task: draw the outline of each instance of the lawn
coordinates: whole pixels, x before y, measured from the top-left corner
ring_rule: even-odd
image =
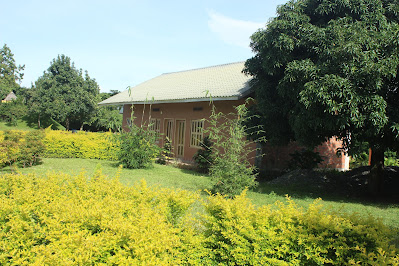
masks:
[[[321,196],[326,208],[331,208],[339,212],[347,212],[351,213],[356,212],[364,216],[370,215],[381,218],[386,225],[399,229],[399,204],[390,202],[378,202],[362,199],[352,199],[336,197],[330,197],[321,191],[304,191],[300,189],[288,188],[276,185],[272,185],[267,183],[261,183],[256,190],[248,192],[248,196],[254,204],[259,206],[267,204],[272,204],[278,201],[285,201],[285,195],[288,194],[300,206],[305,207]],[[144,179],[148,185],[157,185],[163,187],[182,189],[193,191],[201,191],[205,198],[206,193],[203,190],[211,188],[211,183],[208,176],[199,174],[195,172],[174,167],[155,164],[153,169],[122,169],[120,172],[120,180],[122,183],[130,186]],[[22,168],[17,170],[23,173],[34,173],[42,175],[48,172],[61,172],[69,174],[76,174],[83,171],[90,176],[97,170],[101,169],[104,174],[111,177],[115,176],[118,172],[118,163],[111,161],[103,161],[91,159],[64,159],[44,158],[42,164],[29,168]],[[8,167],[0,170],[0,174],[13,171]]]
[[[13,124],[9,122],[4,121],[0,121],[0,130],[13,130],[17,129],[20,130],[33,130],[35,129],[31,127],[30,124],[23,120],[17,120],[17,123],[15,124]]]
[[[0,119],[0,130],[22,130],[29,131],[33,130],[38,129],[38,126],[36,121],[32,121],[27,118],[28,117],[24,117],[21,119],[17,119],[15,124],[5,121],[1,121]],[[49,127],[51,124],[52,128],[52,129],[59,130],[65,130],[65,128],[56,121],[52,119],[45,119],[41,121],[41,127],[44,128]]]

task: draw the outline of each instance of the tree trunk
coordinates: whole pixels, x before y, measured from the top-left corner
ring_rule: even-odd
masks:
[[[371,157],[370,161],[371,165],[371,169],[369,178],[368,183],[369,192],[374,196],[378,196],[382,194],[383,190],[384,174],[383,172],[384,168],[384,149],[376,147],[375,147],[371,149]]]
[[[70,119],[66,118],[66,131],[69,131],[69,120]]]
[[[41,127],[40,118],[40,113],[38,116],[38,129],[42,128]]]

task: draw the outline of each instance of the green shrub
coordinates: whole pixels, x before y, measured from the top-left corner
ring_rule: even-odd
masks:
[[[163,147],[160,151],[159,155],[156,161],[156,163],[163,165],[165,165],[173,158],[172,145],[170,140],[167,136],[164,141],[165,142]]]
[[[41,130],[29,131],[12,130],[8,131],[5,131],[2,133],[0,145],[0,166],[10,165],[16,164],[21,167],[27,167],[32,165],[37,164],[41,161],[41,157],[45,149],[43,142],[44,132]]]
[[[122,132],[116,136],[119,143],[118,160],[124,167],[132,169],[149,168],[153,166],[153,160],[157,157],[160,152],[160,148],[156,145],[156,141],[158,138],[157,133],[144,127],[132,126],[128,132]]]
[[[291,158],[290,162],[289,163],[290,168],[295,169],[313,169],[317,167],[323,160],[319,153],[320,152],[316,152],[309,149],[303,149],[299,151],[296,151],[290,154]]]
[[[324,210],[318,199],[305,210],[297,206],[291,199],[287,197],[287,204],[276,202],[277,208],[268,205],[257,209],[243,194],[231,200],[219,195],[209,198],[209,203],[206,207],[207,215],[205,219],[205,246],[212,251],[212,259],[215,264],[224,265],[363,265],[398,265],[399,261],[398,250],[389,244],[395,233],[390,231],[382,222],[371,217],[364,218],[357,215],[342,214]]]
[[[209,173],[209,170],[213,162],[212,151],[212,146],[213,144],[209,137],[210,136],[206,136],[200,144],[201,148],[196,153],[193,157],[193,161],[194,160],[196,164],[197,170],[198,171],[202,173]]]
[[[48,129],[45,130],[46,134],[44,141],[46,148],[44,155],[44,157],[55,158],[83,158],[92,159],[113,160],[117,160],[118,143],[113,140],[113,133],[109,132],[102,133],[78,131],[79,132],[74,133],[70,131],[60,131]]]
[[[387,166],[399,166],[399,157],[398,157],[396,152],[389,150],[385,152],[384,157],[384,165]]]
[[[135,120],[133,107],[132,105],[130,122],[132,123],[129,126],[129,131],[124,131],[117,135],[116,140],[119,144],[118,159],[119,161],[124,167],[132,169],[147,168],[153,167],[153,162],[158,155],[161,154],[161,149],[156,143],[159,138],[159,134],[154,130],[152,128],[153,125],[149,124],[142,124],[139,126],[134,123],[134,119]],[[151,121],[151,114],[148,120]],[[143,117],[144,115],[144,109],[143,107]],[[130,93],[130,87],[129,89],[129,95]],[[142,116],[142,121],[144,120]],[[151,111],[151,104],[150,109]]]
[[[30,166],[37,164],[41,162],[41,157],[45,150],[45,146],[43,142],[45,135],[44,130],[35,130],[33,131],[28,131],[24,138],[25,141],[21,143],[20,148],[20,154],[18,160],[18,165],[23,167]]]
[[[188,210],[198,195],[185,191],[176,191],[161,188],[149,189],[144,182],[132,187],[125,187],[115,179],[107,179],[99,171],[90,179],[83,175],[71,176],[60,174],[49,174],[42,178],[32,175],[9,174],[0,177],[0,199],[2,203],[0,210],[0,265],[95,265],[99,264],[114,265],[162,265],[201,264],[201,257],[206,262],[207,254],[201,243],[202,239],[190,226],[190,216]]]
[[[355,168],[363,166],[368,166],[369,164],[369,153],[365,151],[352,155],[350,163],[350,168]],[[399,166],[399,157],[398,157],[396,152],[390,150],[386,150],[384,154],[384,165],[387,166]]]
[[[355,168],[363,166],[367,166],[369,163],[369,154],[365,152],[360,152],[360,153],[352,155],[351,157],[350,164],[350,168]]]
[[[209,133],[209,137],[213,143],[212,163],[210,167],[210,175],[213,182],[212,192],[230,196],[238,195],[246,188],[251,188],[257,186],[255,170],[255,167],[249,163],[248,159],[249,155],[254,150],[250,147],[251,143],[247,140],[246,127],[244,123],[247,118],[247,107],[244,104],[236,107],[236,113],[226,115],[222,113],[217,113],[214,106],[209,121],[210,125],[206,131]]]
[[[14,126],[16,126],[18,121],[18,119],[22,118],[23,116],[27,114],[27,106],[23,104],[22,99],[23,98],[19,98],[15,100],[10,101],[12,102],[0,103],[0,118],[3,120],[8,122]]]
[[[0,265],[208,265],[399,265],[398,249],[389,244],[396,232],[383,225],[379,220],[329,211],[323,208],[319,199],[305,209],[299,208],[289,197],[286,204],[281,203],[257,208],[250,202],[244,193],[231,199],[218,195],[209,197],[204,203],[206,213],[203,217],[195,218],[191,215],[194,202],[200,198],[198,193],[147,186],[145,182],[129,187],[122,185],[117,174],[115,178],[108,178],[101,174],[101,168],[89,178],[83,174],[72,176],[59,173],[39,177],[35,175],[5,174],[0,179]]]

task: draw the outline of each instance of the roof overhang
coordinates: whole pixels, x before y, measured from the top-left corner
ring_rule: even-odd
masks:
[[[231,101],[238,100],[246,96],[244,96],[238,97],[240,96],[231,96],[229,97],[220,97],[204,98],[184,99],[173,99],[169,100],[141,101],[125,101],[121,102],[105,103],[100,103],[97,105],[104,106],[113,106],[117,105],[134,104],[155,104],[176,103],[180,103],[201,102],[208,102],[212,100],[213,101]]]

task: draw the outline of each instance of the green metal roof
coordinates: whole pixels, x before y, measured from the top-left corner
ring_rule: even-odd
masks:
[[[117,105],[133,103],[133,104],[148,103],[162,103],[185,102],[208,101],[211,94],[213,101],[222,100],[236,100],[248,95],[250,91],[249,82],[251,77],[242,73],[244,66],[244,62],[233,63],[191,70],[163,74],[140,84],[130,89],[113,96],[99,103],[99,105]]]

